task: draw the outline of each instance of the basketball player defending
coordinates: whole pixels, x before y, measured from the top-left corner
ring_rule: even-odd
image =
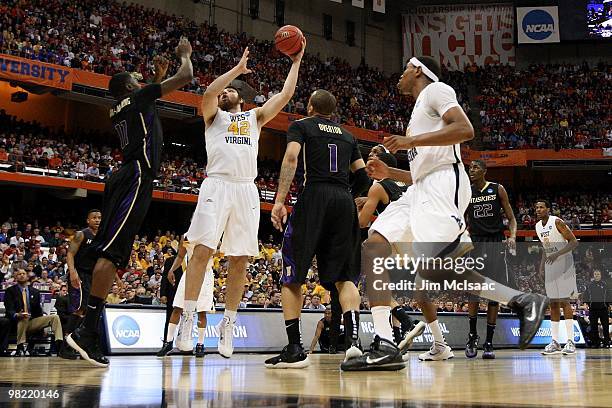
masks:
[[[455,90],[438,80],[440,69],[436,61],[426,57],[410,59],[398,84],[399,91],[416,99],[406,136],[385,137],[384,144],[392,153],[407,149],[411,172],[390,168],[379,160],[369,160],[368,173],[375,179],[392,178],[412,185],[406,194],[387,208],[372,226],[362,254],[367,276],[371,281],[374,260],[385,258],[392,253],[391,243],[414,241],[412,253],[429,258],[455,258],[463,255],[472,248],[463,217],[471,195],[469,180],[460,158],[460,143],[473,138],[473,128],[456,99]],[[543,295],[525,294],[499,284],[468,269],[459,277],[478,286],[474,293],[510,306],[518,313],[521,320],[520,333],[520,348],[526,347],[540,326],[548,300]],[[379,346],[362,356],[345,363],[347,370],[375,370],[390,364],[397,367],[398,349],[391,343],[392,334],[389,326],[390,306],[379,306],[371,309],[376,333],[381,338]],[[418,356],[422,360],[444,360],[454,356],[447,344],[438,325],[436,308],[422,289],[415,294],[434,338],[434,343],[429,351]],[[445,280],[454,280],[459,276],[453,271],[419,268],[414,284],[418,289],[425,280],[441,283]],[[369,282],[369,299],[378,296]],[[382,300],[389,295],[381,292]]]
[[[252,72],[247,66],[249,50],[245,49],[241,59],[235,67],[211,83],[203,95],[202,110],[205,123],[206,148],[208,157],[207,176],[201,187],[196,208],[186,238],[194,247],[193,255],[187,266],[185,309],[188,313],[194,311],[204,276],[205,268],[223,236],[221,249],[229,258],[225,314],[218,327],[219,331],[218,351],[223,357],[230,358],[233,352],[233,328],[244,287],[248,257],[258,255],[258,231],[260,212],[259,194],[254,181],[257,175],[258,142],[261,128],[278,114],[294,94],[301,62],[306,44],[304,40],[302,51],[290,57],[293,62],[282,91],[271,98],[261,107],[245,112],[241,111],[242,100],[237,90],[229,85],[236,77]]]
[[[181,38],[176,49],[176,54],[181,60],[181,66],[175,75],[159,83],[150,84],[141,88],[138,82],[127,72],[116,74],[109,81],[109,91],[116,101],[110,112],[111,121],[118,135],[124,159],[121,168],[110,176],[105,185],[103,213],[104,217],[92,245],[92,250],[98,253],[93,273],[93,281],[86,314],[81,326],[66,338],[69,345],[79,352],[82,358],[99,367],[107,367],[109,362],[100,349],[98,328],[106,297],[114,281],[117,269],[125,266],[130,258],[134,237],[139,231],[152,199],[153,181],[157,174],[160,166],[163,143],[163,133],[155,104],[157,99],[187,85],[193,79],[193,67],[190,59],[192,48],[187,38]],[[156,71],[156,77],[162,77]]]
[[[326,289],[337,288],[342,309],[345,332],[349,346],[344,358],[353,358],[362,354],[358,344],[360,294],[354,282],[358,280],[360,271],[359,258],[360,233],[356,206],[350,190],[349,173],[355,173],[354,191],[364,191],[369,182],[357,142],[351,134],[330,119],[336,108],[336,98],[326,90],[317,90],[311,96],[307,105],[308,117],[295,122],[288,128],[287,145],[280,174],[277,194],[271,216],[273,225],[281,231],[287,220],[287,210],[284,203],[300,161],[303,169],[304,183],[285,230],[282,248],[283,270],[281,278],[282,307],[289,344],[285,347],[280,355],[264,361],[267,368],[303,368],[309,366],[309,359],[303,349],[300,328],[302,301],[301,286],[305,281],[314,256],[316,255],[320,281]]]
[[[187,330],[188,334],[192,332],[193,322],[193,313],[183,313],[185,301],[185,284],[186,278],[184,274],[180,277],[179,282],[173,302],[173,309],[169,321],[166,337],[163,342],[162,349],[157,353],[157,357],[166,357],[173,349],[174,339],[176,330],[182,315],[183,319],[181,323],[181,332]],[[198,317],[197,328],[198,326],[198,339],[194,353],[197,358],[204,357],[205,352],[204,347],[204,337],[207,324],[207,312],[214,311],[214,275],[212,269],[213,260],[211,258],[208,263],[203,283],[197,302],[196,309]],[[173,285],[175,281],[174,271],[181,267],[185,270],[191,258],[194,247],[181,236],[177,255],[173,263],[168,272],[168,279]]]
[[[512,250],[516,250],[516,239],[517,223],[505,188],[500,184],[486,181],[486,165],[484,161],[474,159],[469,166],[469,176],[472,183],[472,196],[467,210],[469,231],[475,247],[470,256],[475,259],[479,258],[483,259],[485,268],[480,273],[504,285],[511,287],[516,287],[513,276],[510,276],[506,263],[506,252],[502,243],[505,239],[502,211],[509,220],[510,237],[506,240],[508,247]],[[477,320],[479,299],[473,295],[469,295],[468,307],[469,319],[469,336],[465,351],[466,357],[471,358],[476,357],[479,338],[477,332]],[[487,327],[486,340],[483,346],[483,359],[494,359],[495,357],[492,344],[499,307],[498,302],[489,300],[487,308]]]
[[[544,249],[539,270],[540,275],[544,275],[546,293],[550,300],[552,340],[541,353],[545,355],[564,354],[575,354],[576,349],[573,339],[573,311],[569,299],[578,295],[575,269],[572,252],[578,245],[576,238],[572,232],[562,219],[550,215],[550,203],[545,200],[537,200],[536,205],[536,215],[539,220],[536,225],[536,231],[539,239],[542,243]],[[559,331],[561,308],[564,316],[567,342],[562,349],[559,343]]]

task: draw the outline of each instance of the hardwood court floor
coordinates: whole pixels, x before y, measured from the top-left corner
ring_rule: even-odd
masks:
[[[412,353],[407,369],[397,372],[378,372],[344,373],[339,370],[341,356],[313,355],[311,367],[303,370],[272,370],[264,368],[263,361],[269,356],[238,354],[227,360],[213,353],[202,359],[177,356],[160,359],[150,356],[112,357],[109,369],[94,368],[82,361],[68,361],[55,358],[0,358],[0,406],[5,406],[7,389],[37,386],[60,390],[61,398],[53,405],[72,407],[81,406],[198,407],[306,406],[310,407],[393,406],[441,407],[468,406],[612,406],[612,349],[606,350],[579,350],[576,356],[541,356],[537,350],[522,351],[510,350],[498,351],[496,360],[465,360],[462,350],[457,350],[455,359],[444,362],[419,362],[416,351]]]

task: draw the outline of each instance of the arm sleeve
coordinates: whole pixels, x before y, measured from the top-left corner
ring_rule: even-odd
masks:
[[[150,84],[145,86],[139,90],[135,92],[134,97],[134,101],[139,105],[144,105],[154,103],[156,99],[160,98],[162,96],[161,91],[161,84]]]
[[[454,107],[460,107],[460,106],[457,100],[456,94],[452,87],[446,84],[442,83],[435,83],[428,86],[435,87],[429,93],[429,103],[432,109],[441,117],[450,109]]]
[[[303,146],[304,142],[304,133],[299,123],[295,122],[289,126],[287,134],[287,143],[294,142],[296,142]]]

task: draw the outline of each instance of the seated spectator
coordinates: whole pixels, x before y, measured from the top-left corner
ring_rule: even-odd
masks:
[[[27,335],[40,330],[48,326],[52,328],[57,346],[57,350],[60,350],[63,345],[63,337],[61,321],[59,315],[44,315],[41,306],[40,292],[27,284],[29,280],[25,269],[19,269],[15,276],[17,284],[8,288],[5,293],[5,297],[4,301],[6,310],[6,317],[17,323],[17,347],[14,356],[24,356],[26,352]]]
[[[325,306],[322,304],[321,303],[321,297],[318,295],[313,295],[312,297],[310,306],[307,308],[310,310],[325,310]]]

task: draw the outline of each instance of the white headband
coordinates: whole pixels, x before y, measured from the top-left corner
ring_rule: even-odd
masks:
[[[439,80],[438,76],[437,76],[428,68],[420,61],[415,57],[413,57],[409,60],[409,64],[410,63],[416,67],[420,67],[423,73],[428,77],[435,82],[438,82]]]

